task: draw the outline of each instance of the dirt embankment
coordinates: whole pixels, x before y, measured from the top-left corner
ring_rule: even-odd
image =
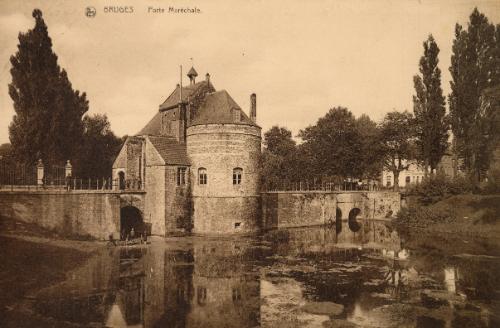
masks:
[[[0,326],[3,326],[2,320],[10,321],[12,316],[18,317],[16,306],[23,300],[42,288],[66,279],[66,273],[85,262],[93,253],[105,246],[103,242],[87,241],[80,241],[59,239],[50,233],[20,222],[8,222],[3,218],[0,224],[0,291]]]

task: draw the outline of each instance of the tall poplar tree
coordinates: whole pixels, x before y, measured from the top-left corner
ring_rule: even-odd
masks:
[[[458,23],[455,28],[455,38],[453,43],[450,72],[452,77],[451,86],[452,91],[449,97],[451,124],[454,137],[455,150],[463,161],[463,165],[466,170],[480,179],[489,164],[481,152],[488,148],[484,145],[489,139],[486,133],[482,131],[483,121],[489,119],[481,114],[481,95],[486,88],[494,86],[500,83],[500,49],[499,28],[488,22],[487,17],[475,8],[470,16],[470,20],[466,30]]]
[[[65,160],[73,159],[82,139],[83,130],[82,117],[88,109],[88,103],[85,93],[81,94],[73,89],[65,71],[60,68],[57,62],[57,56],[52,50],[52,42],[40,10],[36,9],[32,12],[35,19],[35,27],[19,35],[18,51],[10,59],[12,66],[11,71],[12,81],[9,85],[9,94],[13,101],[15,112],[12,122],[9,127],[9,134],[14,153],[19,162],[26,164],[33,164],[39,159],[43,160],[45,164],[63,164]]]
[[[416,93],[413,97],[414,108],[416,145],[418,150],[418,158],[424,166],[426,174],[429,168],[434,171],[447,148],[448,142],[448,120],[446,116],[445,101],[441,86],[441,72],[438,66],[438,59],[439,49],[432,35],[429,35],[428,39],[423,43],[424,53],[419,62],[419,70],[421,75],[414,75],[414,85]]]

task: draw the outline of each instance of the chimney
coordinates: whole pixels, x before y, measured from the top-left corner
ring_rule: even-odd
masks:
[[[206,82],[208,82],[209,84],[210,80],[210,74],[208,73],[207,72],[205,76],[206,78]]]
[[[250,111],[250,117],[252,121],[252,122],[256,123],[256,94],[254,93],[252,93],[250,97],[250,102],[251,106]]]

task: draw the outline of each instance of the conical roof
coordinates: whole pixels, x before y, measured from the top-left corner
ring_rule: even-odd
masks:
[[[189,78],[193,77],[197,77],[198,75],[198,74],[194,68],[195,67],[191,67],[191,68],[187,74],[187,75]]]

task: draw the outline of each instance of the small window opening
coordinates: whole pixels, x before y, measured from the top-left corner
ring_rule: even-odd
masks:
[[[237,168],[233,169],[233,185],[240,185],[242,181],[242,171],[244,171],[240,168]]]
[[[236,222],[234,225],[235,228],[239,228],[241,226],[241,222]]]
[[[199,185],[206,185],[207,183],[207,170],[204,168],[199,168],[198,171],[198,181]]]
[[[186,167],[179,167],[177,170],[177,184],[178,186],[187,184],[186,183]]]

